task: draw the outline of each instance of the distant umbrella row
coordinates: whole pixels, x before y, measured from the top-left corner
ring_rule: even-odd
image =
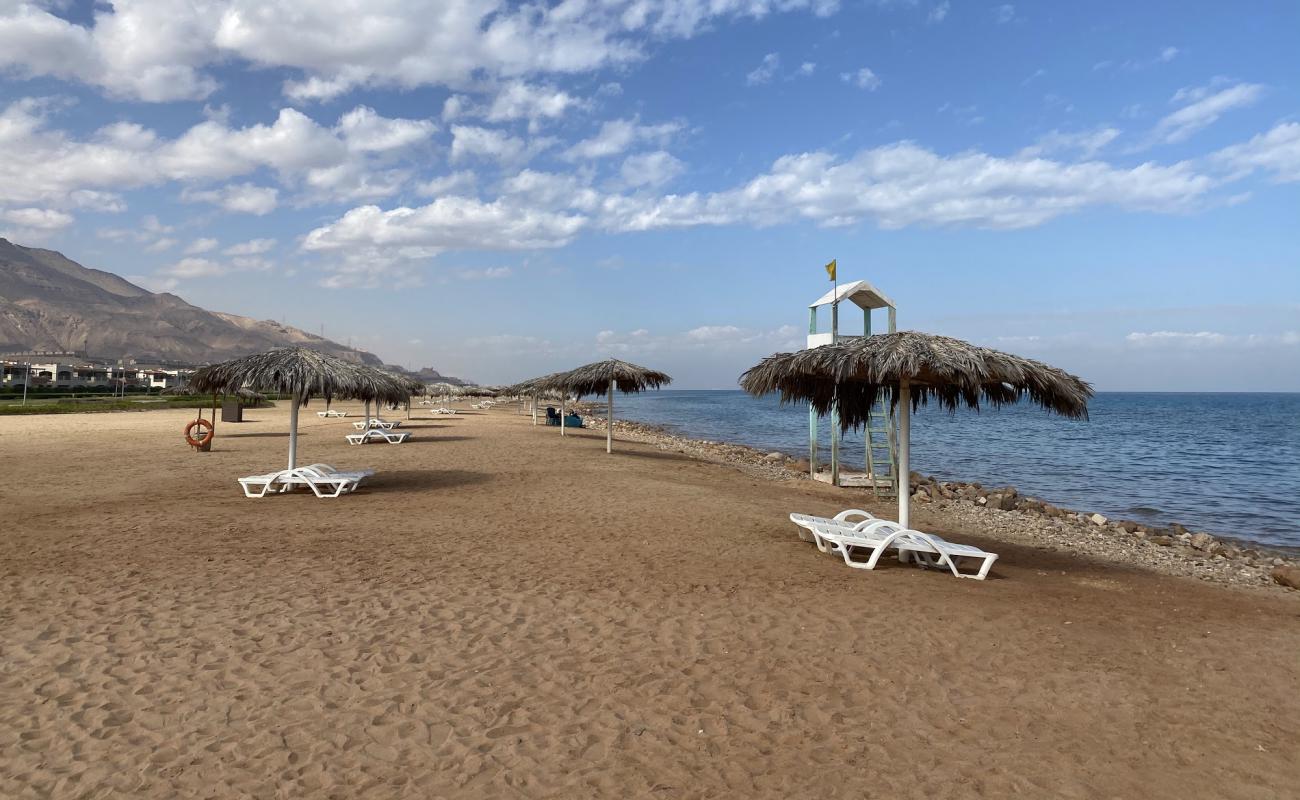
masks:
[[[536,414],[536,401],[540,398],[560,400],[562,404],[570,397],[580,397],[590,395],[605,395],[607,400],[606,446],[608,452],[612,452],[613,396],[615,390],[622,393],[635,393],[669,384],[672,379],[665,373],[616,359],[609,359],[582,366],[572,370],[544,375],[503,388],[502,394],[532,398]],[[564,434],[564,410],[561,406],[561,433]]]

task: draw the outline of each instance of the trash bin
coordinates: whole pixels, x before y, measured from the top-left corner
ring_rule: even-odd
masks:
[[[237,399],[225,399],[222,401],[221,414],[221,422],[242,422],[242,418],[243,404]]]

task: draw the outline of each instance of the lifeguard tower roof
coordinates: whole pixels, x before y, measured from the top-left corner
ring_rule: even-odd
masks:
[[[814,308],[836,302],[848,301],[865,310],[881,308],[896,308],[892,300],[866,281],[856,281],[839,286],[824,295],[815,302],[810,304],[809,308]]]

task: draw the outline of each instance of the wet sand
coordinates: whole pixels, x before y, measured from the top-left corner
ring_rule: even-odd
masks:
[[[633,442],[606,456],[601,430],[562,437],[507,408],[436,419],[417,409],[409,444],[348,446],[352,420],[319,420],[314,403],[304,415],[299,461],[378,470],[359,493],[333,501],[298,494],[245,500],[234,479],[279,468],[287,453],[286,410],[248,410],[246,424],[219,424],[213,453],[195,454],[180,439],[191,410],[0,418],[0,797],[836,798],[840,797],[1269,798],[1292,796],[1300,782],[1300,594],[1231,589],[1078,559],[951,529],[921,509],[916,523],[1001,553],[990,580],[981,583],[892,563],[859,572],[799,541],[788,512],[832,513],[850,504],[842,492],[804,480],[778,484]]]

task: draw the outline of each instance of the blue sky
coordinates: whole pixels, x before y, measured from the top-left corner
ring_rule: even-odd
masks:
[[[388,361],[491,382],[515,380],[612,355],[668,370],[681,388],[727,387],[760,356],[801,346],[809,303],[827,290],[822,264],[836,257],[842,280],[869,279],[898,302],[900,327],[940,332],[1055,363],[1109,390],[1300,390],[1300,7],[1293,3],[1098,3],[836,2],[832,0],[615,0],[518,5],[485,0],[123,2],[0,2],[0,236],[46,247],[211,309],[282,320],[372,350]]]

